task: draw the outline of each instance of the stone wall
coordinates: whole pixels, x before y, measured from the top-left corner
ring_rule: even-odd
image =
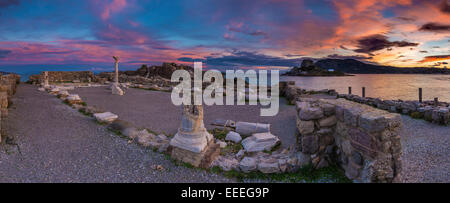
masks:
[[[401,144],[399,134],[402,124],[401,118],[399,114],[391,113],[353,102],[343,99],[301,99],[296,103],[297,115],[297,127],[300,134],[299,139],[299,149],[304,155],[311,158],[311,164],[316,168],[320,168],[325,167],[331,164],[336,164],[342,167],[345,171],[346,176],[356,182],[392,182],[401,171]]]
[[[446,102],[425,101],[421,102],[417,101],[390,100],[383,100],[376,98],[364,97],[364,98],[356,95],[344,94],[339,94],[338,97],[340,98],[344,98],[348,100],[375,107],[384,110],[395,113],[399,113],[407,115],[417,119],[423,119],[436,124],[445,125],[450,125],[450,103]]]
[[[51,83],[60,82],[84,82],[95,81],[94,73],[91,71],[48,71],[49,82]],[[30,76],[28,82],[31,83],[40,84],[44,82],[44,72],[40,72],[42,73],[39,75],[34,75]]]
[[[430,122],[441,125],[450,125],[450,102],[430,101],[426,101],[420,102],[416,100],[414,101],[392,100],[384,100],[377,98],[365,97],[361,97],[357,95],[349,94],[338,94],[334,89],[327,89],[316,91],[303,89],[296,86],[294,81],[288,81],[286,82],[280,82],[280,95],[286,97],[286,98],[290,104],[294,104],[302,97],[306,97],[317,94],[328,95],[331,97],[341,98],[363,104],[394,113],[398,113],[411,116],[416,119],[423,119]]]
[[[11,96],[15,94],[17,86],[20,82],[20,76],[16,74],[9,74],[7,75],[1,75],[0,78],[0,130],[0,142],[2,142],[2,138],[3,132],[1,126],[2,121],[3,123],[3,118],[5,118],[8,114],[8,107],[10,106],[11,102]]]

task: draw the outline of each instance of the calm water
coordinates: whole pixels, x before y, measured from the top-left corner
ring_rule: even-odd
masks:
[[[348,93],[348,87],[352,86],[352,93],[361,96],[362,87],[366,87],[366,97],[376,97],[384,99],[418,100],[418,89],[419,87],[423,88],[423,100],[433,100],[434,97],[438,97],[440,101],[450,102],[450,75],[423,75],[401,74],[358,74],[358,75],[346,77],[300,77],[284,76],[279,79],[282,81],[295,81],[297,86],[306,89],[312,89],[316,90],[325,89],[334,89],[340,93]]]

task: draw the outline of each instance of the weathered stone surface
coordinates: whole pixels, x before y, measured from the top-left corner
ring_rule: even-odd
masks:
[[[279,144],[280,142],[279,138],[269,133],[256,133],[242,141],[242,144],[244,148],[247,152],[258,152],[266,150],[269,151],[275,146]]]
[[[234,158],[227,157],[221,156],[220,156],[214,161],[213,161],[212,165],[220,167],[223,171],[228,171],[235,170],[239,171],[239,167],[240,165],[238,161]]]
[[[324,103],[326,104],[321,104],[321,107],[323,111],[325,116],[328,116],[335,115],[336,111],[336,109],[335,105],[329,104],[328,104]]]
[[[367,156],[374,158],[375,158],[379,150],[378,143],[376,139],[375,139],[370,135],[358,129],[352,129],[349,131],[350,139],[352,147],[358,150]]]
[[[137,136],[137,140],[139,144],[145,147],[155,147],[155,143],[156,144],[154,141],[156,137],[155,135],[150,133],[146,130],[142,130],[138,132]]]
[[[78,96],[80,95],[75,94],[71,94],[67,96],[65,100],[66,101],[71,104],[78,104],[82,103],[82,99]]]
[[[299,131],[301,135],[306,135],[310,134],[314,132],[314,128],[315,126],[313,121],[305,121],[298,119],[297,120],[297,128]]]
[[[120,96],[124,95],[124,91],[117,85],[113,84],[111,87],[112,94],[116,95],[120,95]]]
[[[314,154],[318,149],[318,136],[314,136],[314,135],[312,136],[303,136],[302,139],[301,144],[302,142],[302,152],[308,154]]]
[[[241,122],[237,122],[236,125],[236,132],[243,136],[249,136],[256,133],[263,133],[270,132],[270,124],[257,123]]]
[[[322,118],[324,115],[323,110],[319,107],[311,107],[309,108],[305,108],[300,110],[299,113],[299,118],[302,120],[314,120]]]
[[[308,102],[302,102],[298,101],[297,103],[296,101],[296,108],[297,112],[301,110],[302,109],[306,109],[310,107],[310,103]]]
[[[204,126],[203,119],[203,107],[200,105],[184,105],[183,108],[181,127],[179,129],[177,133],[174,137],[170,142],[171,146],[180,148],[197,153],[201,153],[213,139],[213,135],[209,134]]]
[[[239,165],[239,169],[240,168],[242,172],[246,172],[246,173],[254,171],[257,169],[256,159],[251,157],[245,157],[240,161]]]
[[[258,163],[258,170],[263,173],[269,174],[272,173],[279,173],[280,171],[279,165],[278,161],[273,161],[275,162],[262,162]]]
[[[301,167],[307,166],[307,165],[311,164],[311,159],[310,155],[305,154],[301,152],[297,152],[296,155],[296,157],[298,161],[298,165]]]
[[[334,126],[337,122],[336,116],[332,115],[334,116],[330,116],[319,120],[319,123],[320,127],[329,127]]]
[[[219,144],[220,148],[225,148],[227,145],[227,143],[219,140],[215,142],[218,144]]]
[[[364,113],[360,115],[359,120],[359,126],[366,131],[370,133],[377,132],[379,132],[385,129],[387,125],[387,122],[384,116],[379,114],[374,114],[370,112],[366,113]]]
[[[241,136],[237,133],[232,131],[230,131],[226,136],[225,140],[230,141],[234,141],[232,142],[238,143],[242,140]]]
[[[242,149],[237,152],[239,153],[236,153],[235,157],[240,160],[241,159],[242,159],[245,154],[245,150]]]
[[[118,116],[110,112],[106,112],[102,113],[97,113],[93,115],[98,122],[105,123],[110,123],[114,121],[118,118]]]

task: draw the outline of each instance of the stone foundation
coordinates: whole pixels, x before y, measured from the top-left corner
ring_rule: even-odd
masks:
[[[325,167],[331,164],[337,164],[343,168],[347,177],[356,182],[392,182],[401,171],[401,145],[400,138],[398,134],[402,126],[401,118],[399,114],[391,113],[353,102],[342,99],[303,99],[303,101],[297,102],[297,128],[300,133],[299,142],[299,150],[306,156],[311,157],[311,164],[316,168],[320,168]]]
[[[48,82],[52,83],[71,82],[77,83],[84,82],[88,82],[95,81],[95,77],[93,72],[91,71],[47,71],[48,73]],[[42,71],[40,75],[34,75],[30,76],[28,82],[31,83],[38,84],[42,84],[46,81],[44,81],[45,76],[43,72]]]
[[[220,147],[219,145],[212,142],[210,142],[204,150],[198,153],[176,147],[172,147],[171,152],[171,157],[175,159],[176,160],[191,164],[195,167],[205,168],[209,168],[212,162],[219,156],[220,152]]]
[[[294,81],[288,81],[286,82],[280,82],[280,96],[286,97],[290,104],[294,104],[303,97],[308,97],[315,94],[327,95],[331,97],[341,98],[363,104],[394,113],[398,113],[411,116],[416,119],[423,119],[430,122],[441,125],[450,125],[450,103],[448,102],[425,101],[421,102],[417,101],[389,100],[384,100],[377,98],[365,97],[361,97],[357,95],[349,94],[338,94],[334,89],[326,89],[317,91],[311,90],[306,90],[296,86]]]
[[[8,107],[10,106],[11,100],[11,96],[15,94],[17,86],[20,82],[20,76],[16,74],[9,74],[7,75],[1,75],[0,78],[0,143],[3,140],[2,133],[1,123],[4,121],[2,121],[8,114]]]

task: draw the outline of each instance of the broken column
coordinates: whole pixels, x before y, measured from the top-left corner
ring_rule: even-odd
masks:
[[[124,91],[120,88],[119,79],[118,65],[119,61],[119,57],[117,56],[113,56],[113,58],[115,61],[115,75],[114,82],[111,87],[112,91],[112,94],[119,95],[124,95]]]
[[[48,88],[49,86],[49,80],[48,71],[44,71],[43,78],[43,84],[41,84],[44,88]]]
[[[189,163],[196,167],[208,168],[220,152],[220,146],[214,143],[213,136],[208,132],[204,126],[203,117],[203,110],[202,105],[184,105],[183,107],[181,127],[179,128],[177,133],[170,142],[170,146],[172,147],[171,155],[174,159],[188,163]]]

